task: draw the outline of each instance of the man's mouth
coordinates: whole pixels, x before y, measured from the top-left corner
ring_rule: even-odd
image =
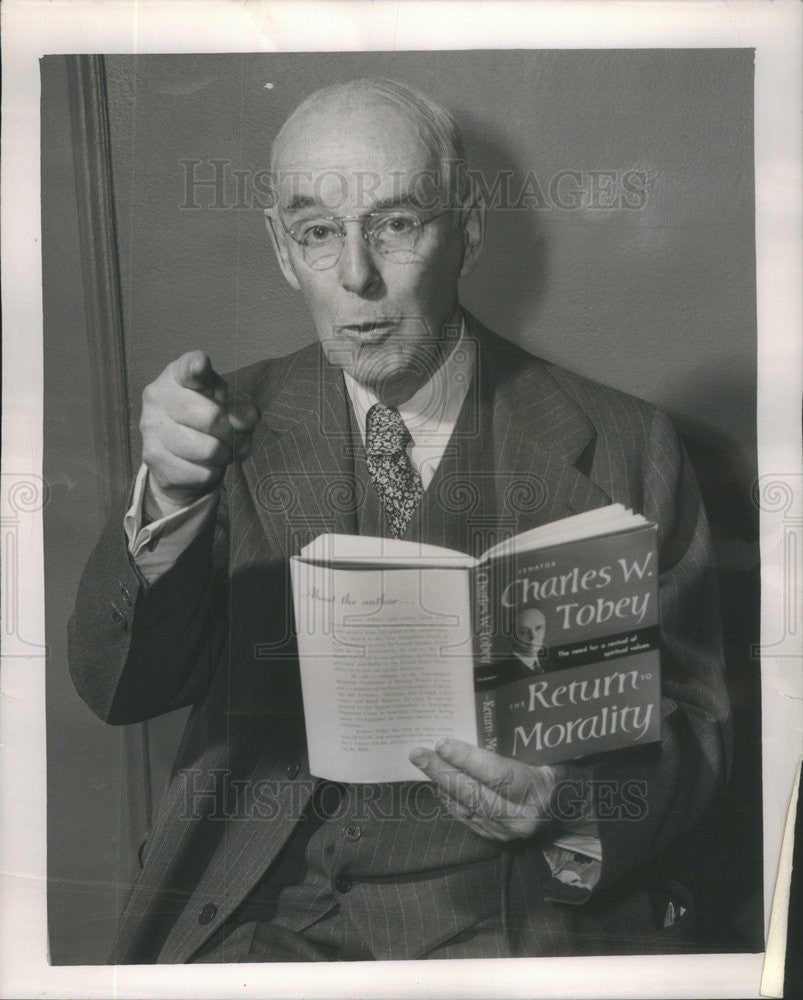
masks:
[[[397,323],[391,320],[380,320],[354,324],[346,324],[338,328],[339,333],[353,340],[366,344],[382,342],[396,328]]]

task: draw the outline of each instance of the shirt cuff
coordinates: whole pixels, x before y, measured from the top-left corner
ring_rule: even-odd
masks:
[[[147,584],[152,584],[174,566],[180,556],[216,512],[221,491],[217,490],[200,498],[187,507],[159,519],[144,523],[143,506],[148,474],[147,468],[143,463],[138,472],[132,493],[132,502],[124,518],[124,525],[129,551],[141,576]]]

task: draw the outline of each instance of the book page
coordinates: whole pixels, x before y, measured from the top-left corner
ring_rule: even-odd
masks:
[[[468,573],[459,570],[381,569],[342,569],[317,565],[291,559],[305,719],[312,775],[346,782],[379,782],[423,779],[422,772],[407,760],[411,750],[449,736],[476,743]]]
[[[530,552],[549,545],[614,533],[648,523],[642,515],[636,514],[617,503],[600,508],[594,509],[537,527],[496,544],[483,554],[482,561],[486,561],[513,553]]]
[[[318,536],[301,550],[299,557],[306,561],[335,566],[381,566],[385,568],[397,567],[470,568],[477,562],[472,557],[448,548],[424,543],[392,538],[331,533],[325,533]]]

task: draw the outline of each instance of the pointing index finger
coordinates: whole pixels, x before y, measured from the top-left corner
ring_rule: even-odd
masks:
[[[184,354],[175,362],[174,379],[181,387],[195,391],[221,403],[225,403],[226,397],[226,383],[214,370],[209,355],[199,349]]]

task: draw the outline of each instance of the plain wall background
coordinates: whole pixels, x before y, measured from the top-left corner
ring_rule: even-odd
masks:
[[[545,358],[650,400],[669,410],[690,448],[711,514],[722,591],[729,673],[739,735],[733,785],[710,823],[675,853],[678,867],[712,890],[711,947],[760,948],[760,774],[758,752],[758,672],[748,648],[757,638],[758,588],[757,518],[749,497],[755,473],[755,316],[752,113],[753,53],[748,50],[634,50],[630,51],[507,51],[107,57],[107,69],[117,223],[134,450],[141,389],[173,358],[191,347],[204,347],[222,372],[305,345],[314,335],[299,295],[285,284],[272,255],[252,178],[268,166],[270,139],[291,109],[316,87],[359,76],[384,75],[414,84],[450,108],[464,127],[469,162],[492,185],[501,172],[513,172],[513,193],[533,170],[547,204],[490,211],[484,255],[462,292],[463,303],[490,327]],[[66,672],[64,629],[81,567],[100,528],[102,487],[95,471],[80,266],[71,171],[70,109],[64,56],[43,60],[43,255],[45,282],[46,479],[55,488],[45,513],[48,639],[52,646],[48,692],[50,920],[54,962],[104,961],[141,821],[127,794],[120,732],[97,721],[73,692]],[[550,197],[550,182],[562,171],[579,171],[587,200],[592,171],[643,172],[646,192],[641,207],[559,207]],[[157,779],[167,765],[177,722],[167,718],[156,731]],[[197,179],[212,178],[216,159],[224,185],[221,208],[210,185],[187,189],[188,164],[195,159]]]
[[[198,210],[187,209],[184,160],[199,160],[197,178],[213,177],[212,159],[226,160],[226,199],[238,204],[236,169],[254,174],[267,168],[270,140],[297,102],[319,86],[359,76],[386,75],[417,86],[451,109],[465,129],[469,164],[482,171],[490,187],[499,171],[514,171],[520,183],[532,169],[547,197],[550,180],[561,171],[638,170],[647,174],[646,204],[640,210],[544,208],[497,211],[489,218],[486,249],[475,274],[465,283],[463,302],[494,330],[572,369],[652,400],[680,416],[703,422],[736,444],[744,432],[751,442],[755,392],[752,100],[752,51],[650,51],[366,53],[288,55],[112,57],[107,61],[122,274],[133,397],[176,354],[203,343],[223,370],[303,346],[313,336],[300,296],[285,284],[273,262],[260,207],[211,209],[216,193],[208,186],[195,189]]]

